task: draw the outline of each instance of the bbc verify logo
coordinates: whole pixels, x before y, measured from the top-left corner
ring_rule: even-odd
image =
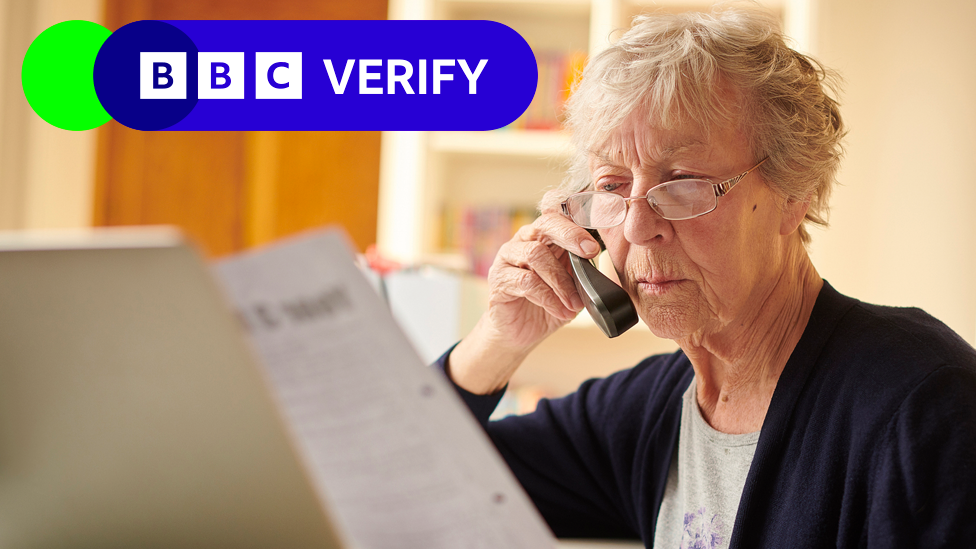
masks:
[[[518,34],[501,24],[485,21],[187,21],[139,21],[123,26],[105,40],[95,59],[93,77],[98,101],[115,120],[131,128],[148,131],[239,130],[489,130],[508,125],[525,110],[535,93],[538,72],[532,51]]]
[[[359,59],[358,94],[396,94],[398,89],[405,94],[428,94],[427,59],[417,61],[417,91],[411,83],[415,72],[413,63],[400,59],[386,60],[384,73],[384,59]],[[198,52],[197,99],[245,99],[244,52]],[[187,99],[187,57],[185,52],[140,52],[140,99]],[[302,52],[255,52],[256,75],[255,99],[302,99]],[[477,82],[489,60],[481,58],[473,70],[465,59],[433,59],[430,81],[433,94],[441,94],[444,82],[454,81],[454,74],[447,70],[458,65],[467,81],[467,94],[477,94]],[[323,60],[333,92],[340,95],[345,93],[357,60],[346,60],[340,77],[331,58]]]

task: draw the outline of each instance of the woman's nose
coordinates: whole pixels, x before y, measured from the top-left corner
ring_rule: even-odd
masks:
[[[660,216],[651,206],[644,195],[627,198],[628,205],[624,222],[624,236],[630,243],[643,245],[659,237],[664,239],[672,234],[671,222]]]

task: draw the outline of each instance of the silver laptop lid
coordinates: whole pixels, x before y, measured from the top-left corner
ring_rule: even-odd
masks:
[[[261,374],[250,355],[239,327],[201,259],[171,231],[97,231],[79,235],[0,235],[0,548],[122,547],[279,547],[326,548],[343,546],[305,474]]]

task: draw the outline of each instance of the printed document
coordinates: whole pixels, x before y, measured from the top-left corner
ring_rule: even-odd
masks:
[[[330,505],[347,534],[360,549],[555,548],[555,539],[476,421],[441,375],[422,363],[384,304],[356,266],[344,233],[333,229],[223,261],[215,268],[247,331],[320,494]]]

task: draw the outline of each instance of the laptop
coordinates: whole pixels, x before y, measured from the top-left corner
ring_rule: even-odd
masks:
[[[40,235],[0,234],[0,548],[157,548],[348,548],[349,540],[336,528],[326,502],[317,495],[239,326],[207,266],[176,231],[123,230],[103,232]]]

